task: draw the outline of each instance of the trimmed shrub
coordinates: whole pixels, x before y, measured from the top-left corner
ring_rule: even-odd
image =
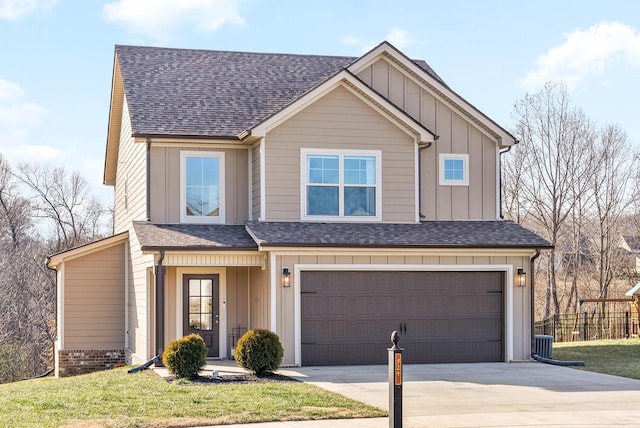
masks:
[[[206,357],[208,350],[201,336],[193,333],[182,338],[172,341],[166,348],[163,353],[162,358],[163,363],[168,369],[170,373],[174,374],[179,378],[193,379],[197,377],[199,372],[206,365]]]
[[[283,358],[283,348],[278,336],[274,333],[265,329],[254,329],[247,332],[238,341],[234,356],[238,366],[242,367],[250,371],[256,375],[261,376],[269,374],[276,370],[281,363]]]

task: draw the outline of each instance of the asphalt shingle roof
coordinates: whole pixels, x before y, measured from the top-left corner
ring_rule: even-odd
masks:
[[[382,248],[550,248],[551,244],[531,231],[511,221],[431,221],[414,224],[370,223],[321,223],[299,222],[261,222],[253,221],[243,225],[156,224],[141,222],[134,222],[134,229],[143,250],[257,250],[259,245],[265,247],[301,246],[312,247],[359,247]]]
[[[133,134],[137,136],[177,136],[234,138],[243,131],[251,128],[273,115],[301,96],[355,61],[353,57],[256,53],[129,46],[118,45],[115,49],[120,68],[129,109]],[[414,61],[417,65],[443,84],[439,76],[423,61]]]
[[[199,249],[208,250],[257,250],[257,245],[247,232],[244,225],[220,225],[178,224],[154,224],[143,222],[134,222],[134,229],[143,250],[157,250],[161,249],[170,250],[195,250]]]
[[[511,221],[430,221],[413,224],[366,223],[323,223],[289,222],[248,222],[247,228],[261,246],[301,246],[403,248],[550,248],[551,244],[531,231]]]

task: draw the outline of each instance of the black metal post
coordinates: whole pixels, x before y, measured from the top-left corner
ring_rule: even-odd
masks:
[[[393,331],[391,338],[393,345],[388,351],[389,395],[389,428],[402,428],[402,396],[403,368],[402,355],[403,349],[398,347],[399,335],[398,331]]]

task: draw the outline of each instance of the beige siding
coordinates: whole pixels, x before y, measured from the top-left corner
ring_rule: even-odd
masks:
[[[256,220],[260,219],[261,207],[260,203],[261,195],[261,181],[260,150],[261,146],[258,144],[252,148],[251,154],[252,158],[251,185],[252,207],[251,206],[252,214],[252,220]]]
[[[154,286],[152,270],[154,263],[153,256],[143,254],[140,250],[140,244],[133,230],[130,234],[129,271],[129,326],[128,331],[129,349],[137,360],[145,361],[155,354],[151,347],[151,340],[154,336],[152,319],[154,304],[151,292]]]
[[[296,266],[301,264],[346,265],[356,264],[363,265],[372,265],[383,270],[385,265],[451,265],[453,270],[458,266],[489,265],[511,265],[514,273],[517,267],[524,267],[528,270],[528,256],[516,255],[493,255],[468,253],[459,255],[452,254],[447,256],[411,254],[377,254],[367,255],[345,252],[341,254],[295,255],[284,255],[276,257],[276,269],[280,270],[284,266],[288,267],[293,273]],[[518,287],[514,285],[511,291],[513,316],[513,345],[513,360],[528,360],[530,342],[527,334],[530,330],[530,286]],[[292,274],[290,287],[286,288],[278,286],[277,295],[277,331],[282,341],[285,352],[284,364],[295,364],[295,309],[294,305],[295,293],[295,279]],[[505,303],[505,319],[507,316],[506,301]]]
[[[249,329],[260,328],[270,329],[269,318],[270,299],[268,270],[263,270],[257,267],[251,267],[249,271]]]
[[[125,244],[119,244],[70,261],[65,263],[64,294],[64,349],[113,349],[124,348],[125,334],[125,273],[124,264]]]
[[[132,137],[128,106],[125,98],[121,126],[121,137],[119,146],[118,161],[114,194],[114,234],[120,233],[129,229],[131,221],[140,220],[146,220],[146,144],[135,143]]]
[[[151,222],[156,223],[180,223],[180,149],[175,147],[152,147],[151,152]],[[218,149],[212,148],[211,151],[225,152],[225,219],[227,224],[242,224],[248,219],[248,149]],[[190,148],[184,150],[195,151],[199,150]]]
[[[233,331],[232,329],[238,327],[247,329],[249,324],[249,280],[250,274],[249,272],[251,268],[247,267],[238,267],[234,268],[227,268],[227,299],[226,304],[227,330],[225,337]]]
[[[279,126],[267,135],[265,145],[266,195],[266,219],[270,221],[292,221],[300,219],[301,148],[378,150],[382,151],[382,220],[386,222],[415,222],[415,144],[413,139],[344,88],[339,87]]]
[[[385,60],[381,59],[359,73],[359,77],[369,84],[377,91],[384,95],[415,119],[440,137],[433,146],[421,152],[422,167],[421,176],[421,204],[420,211],[426,220],[467,220],[494,219],[498,218],[496,184],[498,179],[496,165],[497,145],[494,138],[452,108],[440,97],[408,76]],[[469,154],[470,186],[440,186],[438,182],[438,155],[447,153],[462,154]]]

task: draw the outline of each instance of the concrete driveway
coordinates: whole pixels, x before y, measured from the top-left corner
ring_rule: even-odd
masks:
[[[403,427],[594,427],[615,426],[640,427],[640,381],[533,362],[521,363],[498,363],[411,365],[404,366],[403,387]],[[386,366],[344,366],[340,367],[309,367],[279,370],[278,372],[356,400],[387,410],[389,398]],[[233,425],[239,428],[313,428],[360,427],[380,428],[389,426],[388,418],[305,421]],[[216,369],[222,374],[243,371],[230,361],[207,366],[207,370]]]

